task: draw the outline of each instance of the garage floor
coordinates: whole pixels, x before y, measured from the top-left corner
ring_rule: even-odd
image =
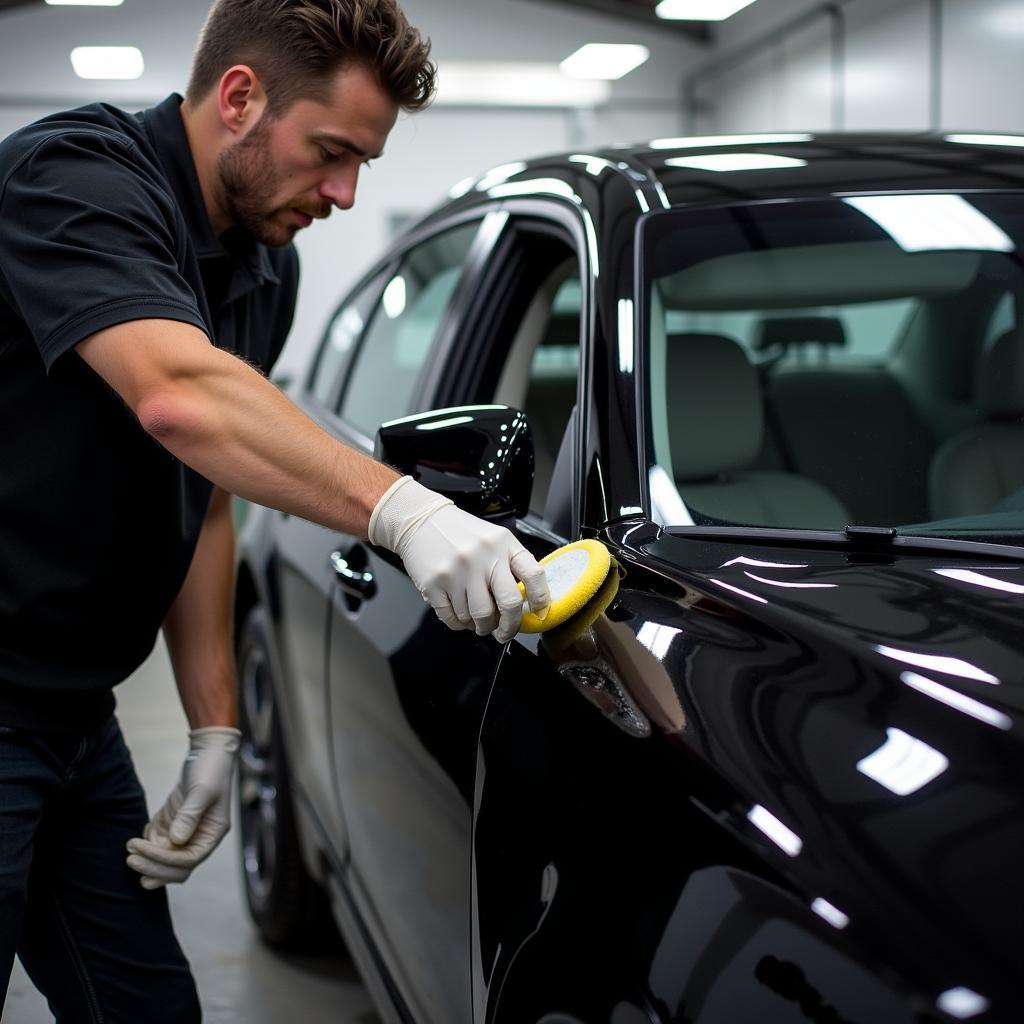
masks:
[[[342,952],[318,957],[284,957],[266,950],[255,933],[244,908],[237,852],[238,832],[236,828],[184,886],[169,887],[177,933],[194,967],[206,1024],[263,1024],[299,1020],[306,1024],[379,1024],[379,1020],[353,966]],[[175,782],[185,751],[186,723],[178,703],[168,659],[161,643],[136,674],[118,688],[118,714],[151,808],[161,803]],[[17,963],[0,1024],[51,1024],[54,1018]]]

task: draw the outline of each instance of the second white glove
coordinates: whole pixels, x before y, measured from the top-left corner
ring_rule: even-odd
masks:
[[[141,883],[144,888],[153,889],[171,882],[184,882],[195,867],[210,855],[230,828],[231,783],[241,736],[240,730],[227,727],[207,727],[189,731],[189,752],[185,760],[179,781],[163,806],[146,826],[143,837],[128,840],[128,866],[142,875]]]
[[[369,540],[392,551],[401,558],[411,579],[444,623],[454,629],[474,629],[478,635],[493,634],[502,644],[519,632],[524,602],[516,581],[522,581],[531,610],[543,617],[550,602],[546,575],[532,555],[509,530],[487,522],[459,509],[448,499],[420,485],[409,477],[403,477],[390,487],[377,503],[369,524]]]

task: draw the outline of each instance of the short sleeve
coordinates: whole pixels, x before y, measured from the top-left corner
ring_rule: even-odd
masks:
[[[35,340],[48,371],[62,354],[95,332],[128,320],[159,318],[185,321],[208,333],[193,291],[180,271],[185,248],[184,228],[177,230],[180,214],[157,173],[128,139],[97,130],[72,130],[50,135],[23,154],[0,185],[0,288]]]
[[[280,279],[278,299],[276,305],[276,312],[267,360],[264,370],[269,374],[279,357],[292,328],[298,292],[300,271],[298,255],[294,245],[289,245],[283,252],[277,271]]]

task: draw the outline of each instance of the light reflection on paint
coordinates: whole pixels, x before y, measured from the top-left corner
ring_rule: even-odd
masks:
[[[1005,714],[953,689],[913,672],[902,672],[900,678],[905,684],[922,693],[978,720],[1004,730],[1011,730],[1012,720]]]
[[[680,629],[649,621],[644,623],[637,634],[638,641],[645,647],[660,661],[664,661],[675,637],[682,633]]]
[[[898,796],[907,796],[921,789],[945,771],[949,763],[945,756],[926,743],[897,728],[886,729],[887,740],[881,747],[857,762],[857,769],[863,774]]]
[[[834,927],[838,929],[843,929],[847,927],[849,923],[849,917],[825,899],[819,897],[815,899],[811,905],[811,909]]]
[[[921,668],[996,685],[1001,682],[998,678],[972,664],[961,659],[947,656],[930,655],[917,652],[900,650],[877,644],[875,650],[889,658]]]
[[[933,570],[937,575],[985,588],[1018,595],[1024,595],[1024,585],[1018,584],[970,570],[950,568]]]
[[[797,857],[802,850],[803,840],[761,805],[755,805],[747,815],[748,820],[791,857]]]
[[[618,340],[619,370],[624,373],[632,374],[634,369],[634,338],[633,303],[631,299],[620,299],[618,303]]]
[[[838,587],[838,585],[829,583],[787,582],[767,579],[756,575],[748,571],[744,571],[744,575],[754,580],[768,585],[782,588],[803,589],[830,589]]]
[[[383,294],[382,299],[383,308],[387,316],[392,319],[397,319],[405,311],[407,300],[407,294],[406,281],[400,274],[390,281]]]
[[[741,589],[723,581],[711,577],[710,582],[720,587],[728,590],[746,598],[762,604],[769,604],[768,599]]]
[[[990,1004],[988,999],[968,988],[962,986],[944,991],[937,1000],[937,1005],[939,1009],[959,1019],[969,1019],[987,1010]]]
[[[809,563],[785,563],[764,561],[740,555],[722,564],[722,568],[737,564],[745,565],[762,568],[807,568]]]

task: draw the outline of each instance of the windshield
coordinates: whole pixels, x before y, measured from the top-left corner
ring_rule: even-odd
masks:
[[[1024,522],[1024,199],[1014,193],[856,196],[818,201],[745,203],[711,210],[671,211],[650,216],[643,229],[643,293],[648,388],[647,426],[652,514],[663,525],[741,525],[802,529],[841,529],[848,525],[896,527],[900,532],[1022,542]]]

